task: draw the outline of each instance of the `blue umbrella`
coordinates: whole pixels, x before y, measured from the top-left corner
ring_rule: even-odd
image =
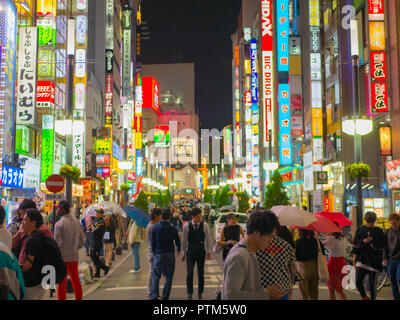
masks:
[[[130,218],[131,218],[139,225],[143,227],[147,227],[148,223],[150,222],[150,218],[148,214],[143,211],[142,209],[132,206],[127,206],[122,208]]]

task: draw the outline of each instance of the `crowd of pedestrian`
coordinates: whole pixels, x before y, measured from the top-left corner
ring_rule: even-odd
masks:
[[[293,299],[293,288],[297,283],[300,290],[301,300],[319,300],[319,284],[324,281],[328,289],[330,300],[347,300],[343,281],[349,261],[345,258],[348,247],[353,247],[352,253],[354,258],[355,278],[356,286],[363,300],[376,299],[376,283],[375,278],[378,272],[382,270],[382,260],[387,264],[392,285],[394,299],[399,300],[400,262],[400,215],[392,214],[389,218],[392,228],[385,232],[374,225],[377,218],[374,212],[369,212],[365,216],[366,225],[359,228],[356,233],[353,244],[349,242],[343,232],[336,232],[323,235],[315,231],[299,228],[294,240],[293,229],[280,225],[275,215],[270,211],[256,206],[249,214],[246,231],[238,224],[238,216],[234,213],[228,214],[225,226],[221,229],[218,240],[213,247],[205,211],[198,208],[189,209],[186,204],[180,212],[178,208],[152,209],[152,218],[148,228],[149,251],[148,258],[150,265],[148,280],[148,299],[159,299],[159,279],[163,275],[167,278],[161,299],[168,299],[171,290],[175,264],[174,252],[181,257],[182,262],[186,260],[186,287],[188,300],[193,299],[193,276],[196,265],[198,282],[198,298],[202,299],[204,288],[204,262],[212,258],[210,254],[222,251],[223,269],[223,280],[216,298],[227,299],[260,299],[289,300]],[[327,277],[321,277],[319,255],[324,257]],[[369,285],[370,299],[365,292],[365,283]]]
[[[197,270],[197,299],[203,299],[205,280],[205,263],[216,253],[222,252],[223,268],[222,281],[214,299],[235,300],[293,300],[293,287],[298,284],[302,300],[318,300],[320,282],[325,281],[329,292],[329,299],[347,299],[344,289],[345,268],[349,263],[345,256],[347,247],[352,246],[353,264],[355,271],[355,283],[362,300],[376,300],[376,276],[386,264],[391,282],[393,298],[399,301],[400,263],[400,216],[394,213],[389,216],[390,229],[384,231],[375,225],[378,216],[373,212],[367,212],[364,217],[366,224],[357,229],[353,243],[349,243],[343,232],[333,232],[322,237],[318,232],[299,228],[297,237],[285,226],[281,226],[275,214],[261,207],[254,208],[249,214],[245,231],[238,223],[238,215],[230,212],[215,244],[210,231],[211,217],[209,207],[202,208],[185,205],[181,208],[151,208],[150,221],[146,229],[132,219],[129,223],[126,234],[133,258],[133,269],[128,273],[137,273],[141,271],[140,254],[140,244],[147,240],[149,271],[147,278],[147,300],[168,300],[172,292],[176,258],[186,263],[186,293],[189,300],[194,298],[194,274]],[[107,275],[111,267],[117,240],[116,232],[121,232],[118,219],[112,214],[104,214],[103,209],[96,209],[96,217],[86,217],[80,221],[71,214],[71,205],[66,201],[61,201],[57,208],[55,228],[52,232],[34,201],[27,199],[21,202],[8,228],[4,227],[6,212],[0,205],[0,299],[42,300],[46,289],[56,290],[58,300],[66,300],[67,277],[69,273],[76,300],[82,300],[82,287],[79,275],[79,250],[84,247],[94,264],[94,277],[100,277],[101,269]],[[56,279],[48,284],[43,282],[47,271],[43,267],[51,265],[55,268]],[[321,254],[326,267],[327,277],[321,276]],[[164,287],[160,296],[159,287],[161,277],[165,277]]]
[[[80,222],[71,212],[71,205],[66,201],[61,201],[56,207],[56,215],[54,230],[51,230],[53,218],[46,215],[42,209],[38,209],[36,203],[30,199],[25,199],[19,205],[7,229],[4,227],[6,214],[4,208],[0,205],[0,297],[9,299],[42,300],[47,289],[50,289],[51,297],[56,290],[58,300],[66,300],[67,278],[69,273],[76,300],[82,300],[82,287],[79,272],[79,251],[85,245],[87,255],[90,255],[94,265],[95,272],[94,277],[99,277],[101,268],[107,273],[111,266],[113,243],[115,247],[115,233],[118,222],[113,215],[108,215],[103,219],[104,213],[102,209],[97,210],[96,218],[87,216]],[[105,263],[99,258],[104,246],[105,254]],[[55,279],[45,278],[54,271]],[[50,270],[51,266],[55,270]]]

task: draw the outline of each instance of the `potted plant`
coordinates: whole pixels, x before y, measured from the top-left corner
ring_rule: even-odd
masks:
[[[65,165],[61,167],[59,173],[60,175],[66,178],[70,178],[74,184],[80,184],[79,177],[80,179],[81,173],[81,172],[79,168],[75,166]]]
[[[125,184],[121,184],[120,189],[122,191],[125,193],[129,191],[130,189],[130,188],[129,184],[123,183]]]
[[[121,183],[120,190],[122,191],[123,195],[123,199],[121,199],[121,203],[122,201],[123,200],[122,206],[124,206],[126,202],[127,204],[128,199],[127,198],[127,194],[130,189],[130,185],[126,183],[122,184]]]
[[[368,178],[371,170],[369,165],[368,165],[364,163],[354,163],[346,166],[346,170],[351,180],[355,180],[357,178]]]

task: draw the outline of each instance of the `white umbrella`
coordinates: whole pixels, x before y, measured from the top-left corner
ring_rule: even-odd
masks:
[[[313,214],[309,212],[301,210],[297,207],[285,206],[274,206],[271,210],[278,218],[280,225],[305,227],[317,220]]]
[[[108,201],[104,201],[106,202],[92,204],[85,210],[84,217],[89,215],[90,216],[95,216],[96,214],[96,209],[104,209],[104,214],[108,215],[107,214],[111,215],[112,214],[119,215],[123,217],[127,217],[127,215],[120,205],[114,202]]]

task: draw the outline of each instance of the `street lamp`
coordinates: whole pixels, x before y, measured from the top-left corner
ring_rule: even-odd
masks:
[[[353,99],[353,115],[350,117],[344,118],[342,124],[342,131],[347,134],[354,136],[354,162],[359,164],[362,160],[362,141],[361,137],[370,133],[373,129],[373,120],[362,117],[358,97],[358,82],[359,64],[358,60],[359,54],[358,28],[358,24],[357,20],[351,20],[350,24],[351,49],[353,72],[353,80],[354,82],[352,87],[353,91],[352,93]],[[356,177],[356,197],[357,201],[356,212],[356,227],[361,227],[363,222],[362,211],[362,184],[361,177]]]
[[[344,118],[342,124],[342,131],[347,134],[353,136],[358,135],[362,136],[367,135],[373,131],[373,122],[371,119],[361,118],[362,119],[354,118]]]

